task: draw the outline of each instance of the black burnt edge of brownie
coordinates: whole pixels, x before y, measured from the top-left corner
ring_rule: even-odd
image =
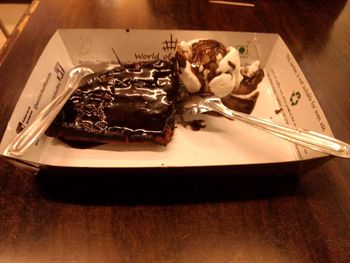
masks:
[[[46,132],[48,136],[60,138],[64,140],[103,143],[130,142],[149,142],[166,146],[170,141],[175,127],[174,120],[178,87],[178,80],[175,60],[166,61],[158,60],[120,65],[109,71],[94,74],[84,80],[65,105]]]

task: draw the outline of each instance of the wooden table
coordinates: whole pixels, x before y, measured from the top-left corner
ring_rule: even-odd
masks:
[[[333,159],[301,175],[272,176],[267,172],[258,170],[251,176],[230,173],[223,175],[209,173],[193,175],[186,169],[179,175],[130,175],[97,172],[86,174],[74,174],[70,171],[50,172],[29,175],[11,165],[3,157],[0,161],[0,262],[229,262],[350,262],[350,161],[342,159]],[[337,138],[350,142],[350,3],[344,0],[330,1],[254,1],[255,7],[214,4],[204,0],[181,1],[131,0],[127,1],[77,0],[33,1],[28,11],[0,55],[0,117],[0,135],[4,132],[14,106],[36,62],[52,34],[59,28],[127,28],[217,30],[263,32],[279,33],[289,47],[307,78]]]

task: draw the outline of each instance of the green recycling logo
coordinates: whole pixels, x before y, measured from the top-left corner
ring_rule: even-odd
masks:
[[[297,92],[293,92],[290,98],[290,102],[292,106],[293,106],[297,105],[300,99],[301,99],[301,95],[299,91],[295,91]]]

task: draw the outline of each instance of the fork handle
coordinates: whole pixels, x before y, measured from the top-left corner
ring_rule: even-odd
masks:
[[[34,121],[15,137],[7,147],[5,151],[5,155],[21,156],[45,131],[50,125],[66,102],[74,91],[76,87],[82,76],[87,74],[83,71],[76,71],[69,77],[65,86],[62,93],[60,94],[43,109],[37,116]]]
[[[332,155],[345,158],[350,158],[350,145],[344,142],[334,138],[315,132],[300,128],[295,128],[288,125],[274,123],[265,119],[256,117],[229,109],[221,103],[213,101],[206,102],[207,107],[216,112],[221,114],[230,119],[234,119],[239,120],[246,123],[289,141],[302,146],[318,151]]]

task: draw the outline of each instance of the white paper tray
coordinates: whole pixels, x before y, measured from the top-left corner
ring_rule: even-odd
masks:
[[[47,45],[36,65],[15,108],[1,143],[0,151],[4,156],[4,149],[20,128],[28,125],[43,107],[48,104],[63,87],[63,74],[75,65],[85,62],[109,61],[113,63],[117,62],[116,54],[121,61],[135,61],[160,58],[166,59],[174,55],[175,43],[183,40],[187,41],[196,38],[212,38],[221,41],[224,45],[241,48],[241,62],[247,64],[259,58],[265,73],[265,77],[258,87],[260,95],[252,115],[283,123],[287,123],[333,136],[330,127],[306,79],[285,43],[277,34],[210,31],[155,30],[82,29],[63,29],[56,32]],[[292,162],[323,157],[327,155],[297,146],[245,124],[216,117],[202,116],[197,118],[207,120],[207,128],[196,132],[178,125],[172,140],[168,147],[126,144],[104,145],[88,149],[75,149],[55,139],[44,136],[18,160],[25,163],[33,163],[40,166],[86,167],[100,168],[181,167],[225,166]],[[279,114],[275,111],[279,109],[283,109]]]

